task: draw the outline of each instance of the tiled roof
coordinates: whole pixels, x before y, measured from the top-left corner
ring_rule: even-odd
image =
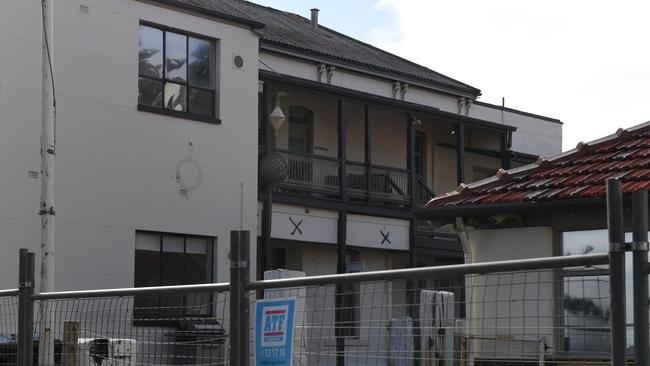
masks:
[[[540,158],[536,163],[507,171],[501,170],[495,176],[467,185],[461,184],[456,190],[434,198],[427,204],[427,208],[505,203],[512,202],[534,202],[580,198],[598,198],[606,196],[606,179],[618,179],[622,181],[624,192],[650,188],[650,122],[625,130],[620,129],[613,135],[588,143],[580,143],[575,149],[547,159]]]
[[[271,47],[311,56],[319,59],[330,60],[362,70],[383,74],[389,77],[423,84],[467,95],[480,96],[480,90],[422,66],[320,25],[316,30],[311,27],[310,20],[298,15],[240,0],[155,0],[162,3],[173,4],[200,11],[202,10],[246,23],[256,22],[265,25],[257,31],[261,36],[261,47]]]

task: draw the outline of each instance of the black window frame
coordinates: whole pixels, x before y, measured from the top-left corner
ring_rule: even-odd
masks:
[[[180,317],[175,317],[167,315],[161,310],[161,298],[168,295],[149,295],[141,296],[141,298],[157,298],[158,308],[158,317],[151,319],[152,313],[141,314],[146,317],[143,319],[137,310],[136,305],[138,295],[134,296],[133,325],[156,326],[173,326],[182,320],[194,318],[209,318],[214,317],[215,311],[213,304],[215,297],[214,293],[209,293],[208,313],[204,314],[185,314]],[[208,270],[207,283],[214,283],[216,241],[216,237],[190,234],[184,234],[143,230],[136,230],[135,237],[140,233],[158,235],[159,245],[159,261],[158,286],[163,286],[163,257],[164,249],[163,245],[164,237],[183,237],[183,255],[187,254],[187,238],[193,238],[208,239],[208,246],[206,256],[208,260],[206,264]],[[137,286],[136,281],[135,270],[137,258],[134,251],[134,288],[151,286],[149,285]],[[183,260],[183,281],[188,285],[187,272],[185,266],[187,260]],[[183,293],[183,309],[186,305],[187,295],[197,293]],[[134,248],[136,252],[139,249]]]
[[[221,124],[221,119],[217,116],[218,112],[217,104],[219,87],[217,74],[219,69],[218,65],[219,61],[217,57],[219,53],[217,50],[218,44],[218,39],[175,28],[140,20],[138,28],[144,26],[156,29],[162,31],[162,78],[160,79],[145,75],[141,75],[138,68],[138,82],[141,78],[162,83],[162,102],[160,107],[137,103],[137,110],[154,113],[175,117],[217,124]],[[198,39],[210,42],[213,46],[214,58],[213,73],[213,88],[208,88],[190,85],[189,76],[189,37]],[[175,33],[187,37],[186,42],[186,69],[185,82],[180,82],[175,80],[167,79],[166,64],[166,36],[167,32]],[[184,86],[186,91],[186,111],[179,111],[169,109],[164,107],[165,95],[165,85],[167,82],[179,85]],[[211,92],[213,101],[211,114],[207,115],[192,113],[190,108],[189,97],[190,89],[195,89],[207,92]]]

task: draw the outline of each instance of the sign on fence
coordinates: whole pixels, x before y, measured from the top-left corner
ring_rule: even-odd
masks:
[[[255,321],[255,366],[292,366],[293,329],[296,303],[295,298],[281,300],[259,300],[256,302]]]

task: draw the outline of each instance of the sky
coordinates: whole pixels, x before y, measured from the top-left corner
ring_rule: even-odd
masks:
[[[481,89],[481,101],[500,105],[503,97],[508,107],[563,120],[563,150],[571,149],[580,141],[587,142],[613,133],[620,127],[627,128],[650,120],[650,23],[646,20],[650,12],[650,2],[633,0],[604,1],[596,0],[468,0],[460,1],[418,0],[252,0],[258,3],[309,17],[309,8],[320,8],[319,23],[418,63],[453,78]]]

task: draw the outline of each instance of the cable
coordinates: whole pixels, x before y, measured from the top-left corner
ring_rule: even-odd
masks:
[[[41,0],[42,5],[41,10],[42,8],[42,23],[47,55],[48,59],[48,63],[50,74],[52,89],[53,104],[53,108],[56,109],[56,96],[54,79],[52,61],[50,51],[50,47],[48,39],[48,35],[47,31],[45,9],[45,1]]]
[[[48,62],[48,66],[50,74],[52,93],[53,121],[53,145],[56,146],[56,96],[55,85],[52,61],[46,23],[46,5],[45,0],[41,0],[41,6],[43,34],[45,42],[47,56]]]

